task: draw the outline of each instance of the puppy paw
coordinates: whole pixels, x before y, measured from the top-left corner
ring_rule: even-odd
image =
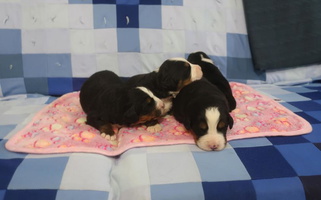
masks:
[[[112,135],[112,136],[108,134],[104,133],[101,133],[101,136],[107,140],[110,141],[114,141],[118,138],[117,137],[116,135]]]
[[[147,129],[147,131],[151,133],[155,133],[161,131],[162,127],[160,124],[156,124],[152,126],[148,126]]]
[[[105,133],[101,133],[101,136],[112,144],[112,145],[117,146],[118,146],[118,142],[117,137],[118,136],[114,135],[111,136]]]

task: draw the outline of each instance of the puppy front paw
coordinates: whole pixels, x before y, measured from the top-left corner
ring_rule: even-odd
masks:
[[[111,135],[105,133],[101,133],[101,136],[107,140],[110,141],[114,141],[118,138],[117,137],[115,134],[111,136]]]
[[[156,125],[149,126],[147,127],[147,131],[151,133],[155,133],[161,131],[162,130],[162,126],[159,124],[154,124]]]

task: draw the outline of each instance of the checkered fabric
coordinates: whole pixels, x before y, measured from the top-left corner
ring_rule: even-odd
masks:
[[[0,0],[0,96],[7,96],[12,94],[38,93],[48,95],[60,95],[72,91],[79,90],[85,78],[97,71],[107,69],[125,77],[148,72],[158,68],[165,59],[173,57],[185,57],[195,51],[204,51],[214,60],[225,76],[231,80],[242,79],[265,80],[265,72],[254,71],[248,40],[243,9],[242,0],[202,0],[202,3],[192,0],[65,0],[50,0],[46,1],[32,0],[22,1]]]
[[[258,85],[253,87],[265,94],[270,96],[283,105],[309,121],[313,125],[313,130],[310,134],[290,137],[265,137],[231,141],[225,150],[218,152],[203,152],[194,145],[179,145],[137,148],[129,150],[117,157],[108,157],[96,154],[73,153],[69,154],[44,155],[24,154],[10,152],[5,149],[4,145],[12,135],[24,127],[41,108],[52,101],[54,97],[35,95],[24,95],[1,98],[0,109],[0,199],[10,200],[23,199],[29,200],[56,199],[93,199],[97,200],[128,199],[148,199],[157,200],[172,199],[176,200],[229,199],[249,200],[254,199],[302,200],[307,199],[320,199],[321,195],[321,84],[315,83],[309,85],[280,87],[272,85]]]

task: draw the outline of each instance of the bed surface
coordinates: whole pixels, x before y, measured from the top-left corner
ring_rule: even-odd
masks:
[[[263,137],[230,141],[226,149],[219,152],[203,152],[194,145],[176,145],[133,148],[116,157],[109,157],[97,154],[83,153],[78,153],[42,155],[17,153],[7,151],[4,146],[8,139],[24,127],[38,111],[55,99],[54,97],[38,95],[17,95],[0,98],[0,199],[29,199],[109,199],[186,199],[248,199],[320,199],[321,175],[321,84],[313,83],[302,86],[293,86],[257,85],[252,87],[274,99],[311,123],[313,131],[306,135],[286,137]]]

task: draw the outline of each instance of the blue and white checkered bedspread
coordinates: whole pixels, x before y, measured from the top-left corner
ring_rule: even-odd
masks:
[[[271,96],[282,104],[310,122],[313,127],[313,132],[306,135],[290,137],[266,137],[231,141],[225,150],[218,152],[203,152],[193,145],[179,145],[139,148],[132,149],[117,157],[110,157],[94,154],[77,153],[46,155],[20,154],[7,151],[4,146],[8,139],[29,122],[36,112],[55,98],[37,95],[27,95],[11,96],[0,99],[0,199],[16,200],[21,199],[27,200],[74,199],[91,199],[100,200],[133,199],[137,200],[148,199],[158,200],[168,199],[181,200],[224,199],[268,199],[289,200],[320,199],[321,173],[321,84],[314,83],[309,85],[280,87],[271,85],[259,85],[254,87],[260,91]]]

